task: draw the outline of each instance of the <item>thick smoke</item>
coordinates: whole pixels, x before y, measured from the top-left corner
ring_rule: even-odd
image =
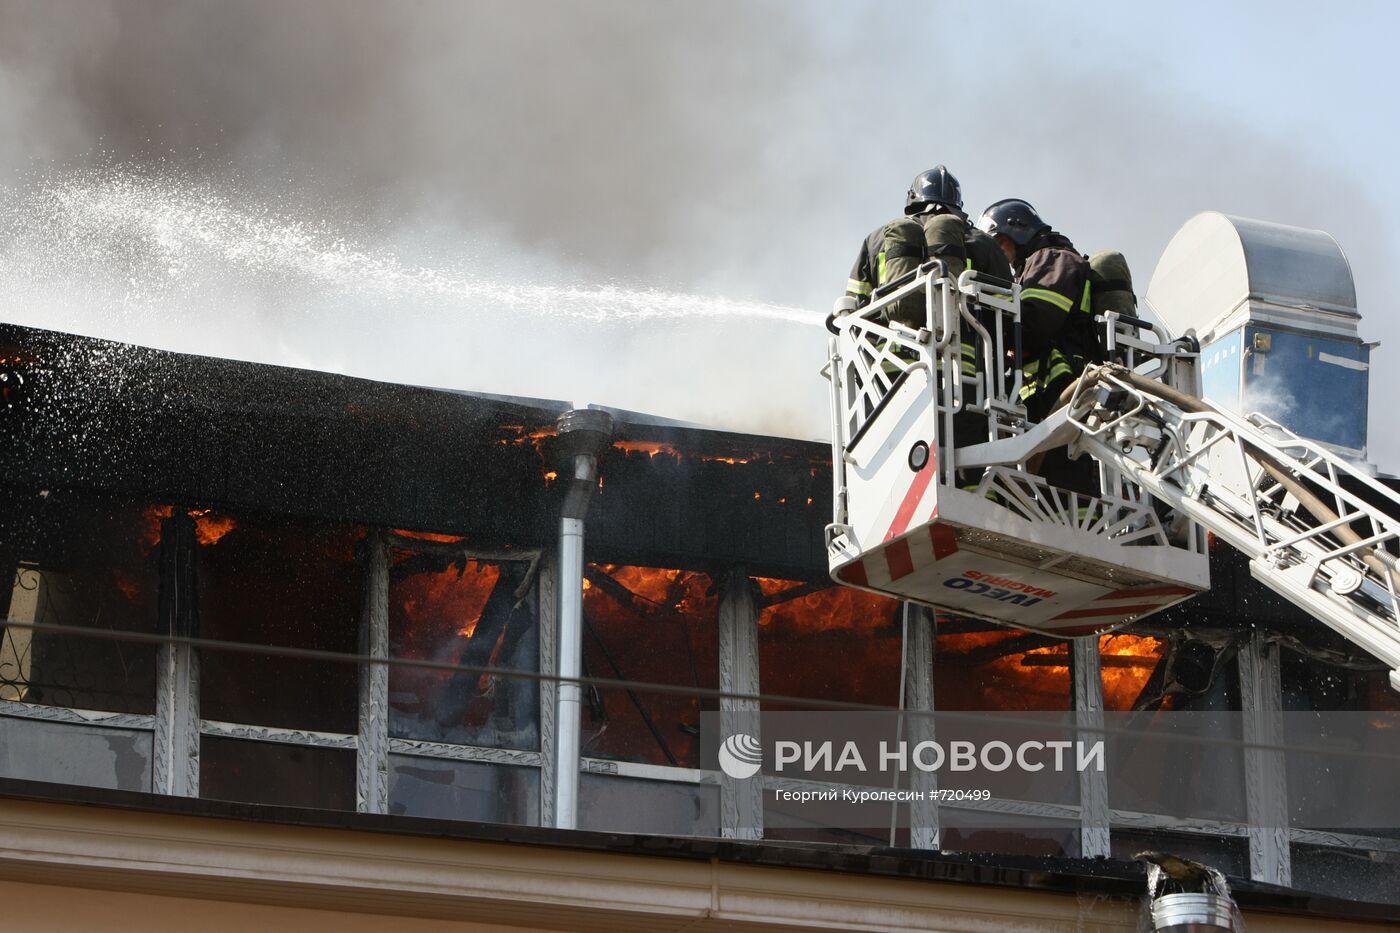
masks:
[[[772,118],[784,111],[786,99],[813,78],[815,62],[796,11],[763,2],[680,4],[611,0],[513,4],[360,0],[195,0],[189,3],[137,0],[69,6],[37,0],[0,5],[4,165],[13,171],[37,155],[69,163],[99,150],[121,162],[157,159],[214,170],[224,164],[282,197],[289,187],[324,210],[397,222],[428,220],[505,238],[531,252],[558,254],[605,277],[651,280],[658,256],[681,256],[694,241],[727,233],[714,226],[717,214],[784,197],[766,189],[768,162],[761,151],[782,136]]]
[[[1112,37],[1053,19],[1058,13],[921,3],[819,4],[597,0],[507,4],[346,0],[51,3],[0,0],[0,182],[9,190],[0,237],[0,296],[7,318],[171,346],[477,390],[598,401],[722,426],[811,437],[825,433],[821,327],[791,322],[793,306],[809,309],[814,323],[840,290],[859,238],[898,210],[910,176],[941,161],[961,176],[970,210],[1003,196],[1026,196],[1086,251],[1114,245],[1132,261],[1141,292],[1169,235],[1196,210],[1214,209],[1332,231],[1352,257],[1368,338],[1389,337],[1389,325],[1367,300],[1389,293],[1394,232],[1361,183],[1297,144],[1293,127],[1243,129],[1217,101],[1193,100],[1155,90],[1149,64],[1100,55],[1052,57],[1049,28],[1070,28],[1084,47],[1111,48]],[[300,230],[327,261],[348,250],[364,262],[328,279],[282,263],[252,267],[223,240],[195,237],[217,214],[225,237],[256,219],[277,237]],[[92,208],[126,186],[142,192],[106,237],[91,226]],[[590,309],[637,306],[630,289],[653,289],[664,315],[577,314],[579,290]],[[396,267],[416,284],[392,292],[363,287],[366,270]],[[675,293],[731,298],[721,315]],[[425,280],[474,281],[479,289],[422,289]],[[1381,462],[1400,454],[1400,442],[1376,437]],[[167,207],[141,215],[136,202]]]

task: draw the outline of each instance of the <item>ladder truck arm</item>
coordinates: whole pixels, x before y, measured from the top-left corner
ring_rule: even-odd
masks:
[[[1400,496],[1322,445],[1300,437],[1259,414],[1242,418],[1191,395],[1117,365],[1090,367],[1074,387],[1063,418],[1076,430],[1068,446],[1120,471],[1153,496],[1246,555],[1253,577],[1390,666],[1392,687],[1400,691],[1400,591],[1396,583],[1400,536]]]
[[[1400,496],[1321,443],[1301,437],[1258,413],[1242,417],[1199,398],[1199,346],[1191,333],[1174,340],[1161,326],[1110,312],[1101,319],[1110,363],[1089,366],[1042,422],[1030,422],[1019,398],[1020,287],[986,283],[934,261],[882,290],[864,307],[842,302],[828,321],[833,443],[833,519],[825,531],[831,577],[839,583],[932,606],[937,609],[1062,638],[1108,632],[1210,588],[1206,532],[1247,555],[1253,577],[1392,668],[1391,685],[1400,691]],[[1038,473],[1039,453],[1067,447],[1071,457],[1091,457],[1098,467],[1097,493],[1059,489]],[[965,346],[978,358],[976,374],[962,366]],[[923,298],[923,313],[910,320],[909,298]],[[899,320],[890,311],[902,301]]]

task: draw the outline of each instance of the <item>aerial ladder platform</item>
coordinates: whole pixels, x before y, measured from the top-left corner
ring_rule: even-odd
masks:
[[[1094,635],[1120,627],[1209,589],[1208,534],[1243,552],[1255,578],[1392,668],[1391,685],[1400,691],[1400,592],[1396,582],[1400,539],[1400,497],[1334,444],[1300,436],[1264,414],[1239,415],[1200,397],[1201,344],[1193,331],[1174,339],[1160,323],[1110,312],[1100,317],[1108,362],[1089,366],[1046,419],[1031,424],[1019,399],[1018,339],[1020,286],[1002,287],[934,260],[856,309],[843,302],[828,320],[833,459],[834,516],[825,533],[830,573],[838,583],[1013,627],[1063,637]],[[1056,488],[1036,473],[1038,457],[1056,447],[1093,460],[1099,474],[1096,495]],[[889,319],[892,306],[924,302],[918,326]],[[976,373],[963,371],[963,344],[976,350]]]

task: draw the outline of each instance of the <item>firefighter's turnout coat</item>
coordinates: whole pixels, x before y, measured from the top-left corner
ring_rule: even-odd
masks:
[[[874,290],[914,269],[930,258],[942,258],[955,269],[965,266],[981,273],[984,278],[996,278],[998,284],[1010,284],[1014,273],[994,240],[956,215],[947,213],[926,213],[912,217],[902,217],[876,228],[863,242],[847,282],[847,293],[862,304],[868,302]]]
[[[1022,399],[1036,420],[1044,416],[1068,381],[1081,373],[1087,362],[1095,361],[1101,356],[1093,321],[1089,263],[1066,236],[1047,230],[1035,238],[1026,248],[1019,270],[1018,280],[1021,286]]]

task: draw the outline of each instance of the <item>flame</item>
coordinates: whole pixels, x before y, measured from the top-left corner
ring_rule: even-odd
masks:
[[[1153,637],[1120,633],[1100,636],[1099,650],[1102,661],[1102,673],[1105,710],[1130,710],[1166,649],[1166,642]]]
[[[147,551],[152,550],[161,541],[163,526],[163,521],[173,515],[174,509],[172,505],[150,505],[144,511],[142,517],[141,542]]]
[[[747,464],[755,462],[772,462],[772,452],[755,451],[746,456],[734,455],[699,455],[698,457],[702,462],[721,463],[732,465]]]
[[[710,688],[718,685],[718,596],[708,574],[669,568],[589,564],[583,600],[588,629],[584,645],[586,669],[595,676]],[[702,703],[697,697],[598,688],[595,701],[601,704],[601,717],[590,712],[585,719],[586,754],[637,761],[696,767],[699,763],[696,735]]]
[[[847,587],[829,587],[765,607],[759,615],[759,641],[784,655],[778,684],[764,684],[765,691],[817,698],[856,699],[865,702],[893,702],[895,690],[888,685],[899,682],[900,644],[899,601]],[[947,709],[1067,709],[1070,704],[1070,647],[1064,643],[1025,643],[1026,633],[1005,629],[989,629],[978,632],[939,633],[935,656],[938,705]],[[760,594],[771,598],[802,584],[757,576]],[[1128,685],[1137,674],[1133,668],[1111,667],[1113,682]],[[1115,653],[1133,657],[1140,649],[1133,645]],[[998,656],[994,649],[1004,644],[1006,651]]]
[[[403,616],[408,631],[422,635],[441,635],[449,631],[462,638],[471,637],[500,575],[499,567],[470,560],[462,573],[453,565],[439,571],[417,573],[395,583],[392,605]]]
[[[119,569],[113,571],[113,579],[117,587],[129,601],[136,602],[142,593],[142,586],[134,577]]]
[[[196,533],[196,539],[201,546],[211,546],[217,544],[224,536],[237,527],[237,521],[229,515],[201,514],[195,517]]]
[[[595,569],[607,574],[632,593],[657,610],[678,612],[691,615],[702,615],[717,607],[717,595],[707,592],[712,584],[707,574],[679,570],[626,565],[595,565]],[[595,593],[600,599],[606,595],[611,603],[612,596],[585,578],[584,589]],[[585,600],[585,609],[591,605]]]
[[[613,448],[628,453],[643,453],[653,458],[661,454],[681,458],[681,452],[673,445],[657,442],[626,440],[619,440],[612,444]]]
[[[464,541],[463,537],[454,535],[393,528],[390,533],[398,537],[440,543],[456,544]]]
[[[502,576],[498,564],[475,560],[408,573],[402,563],[413,556],[410,549],[393,548],[396,569],[391,575],[389,598],[391,653],[397,657],[460,663],[476,637],[494,636],[494,640],[479,657],[491,665],[500,664],[504,630],[478,631],[482,615]],[[460,691],[465,687],[452,671],[418,669],[394,666],[389,670],[391,703],[395,710],[410,716],[433,718],[446,691]],[[481,725],[487,720],[492,706],[489,675],[467,678],[475,694],[456,725]]]
[[[1007,644],[1007,654],[977,663],[971,673],[959,670],[966,666],[968,653],[1026,637],[1022,632],[990,630],[940,635],[936,659],[943,682],[939,684],[939,705],[944,708],[1068,709],[1070,689],[1070,645],[1063,642],[1018,650],[1016,644]],[[1110,634],[1099,639],[1105,710],[1129,710],[1165,649],[1165,643],[1149,636]],[[966,682],[968,673],[974,674],[971,682]]]
[[[833,585],[763,607],[758,618],[764,692],[815,699],[874,703],[892,706],[897,705],[902,632],[898,622],[900,605],[896,600],[850,588]],[[774,597],[805,584],[775,578],[755,578],[760,591],[766,597]],[[764,708],[784,708],[771,704]]]
[[[771,452],[755,451],[747,453],[727,453],[723,454],[687,453],[669,443],[654,441],[628,439],[614,441],[613,448],[629,454],[645,454],[651,458],[664,455],[681,460],[691,459],[706,463],[722,463],[728,465],[740,465],[752,463],[756,461],[769,461],[773,460]],[[813,469],[814,477],[817,472]]]
[[[189,509],[186,514],[195,521],[196,540],[200,546],[211,546],[218,543],[228,533],[238,527],[237,520],[230,516],[216,513],[209,509]],[[141,542],[148,552],[161,542],[163,530],[163,522],[174,514],[174,506],[166,504],[148,506],[142,513]]]
[[[497,440],[496,443],[501,446],[533,446],[538,452],[545,438],[554,437],[556,432],[552,426],[539,428],[527,431],[524,424],[503,424],[498,426],[501,431],[508,435]]]
[[[1002,628],[980,631],[939,633],[935,650],[935,682],[936,703],[941,710],[1067,710],[1070,706],[1069,645],[1065,643],[1035,644],[1035,636]]]
[[[758,625],[800,632],[813,632],[837,628],[865,631],[887,626],[898,604],[890,598],[847,587],[833,586],[763,608],[759,615]],[[781,579],[757,577],[756,581],[764,596],[773,596],[803,584]]]

